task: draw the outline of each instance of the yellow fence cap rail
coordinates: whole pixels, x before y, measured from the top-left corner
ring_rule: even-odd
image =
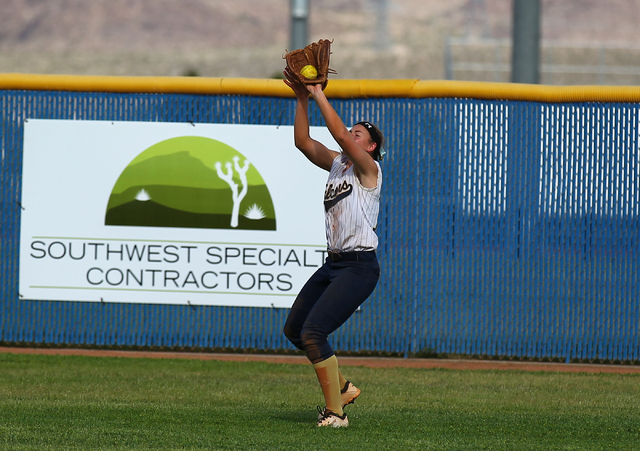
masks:
[[[569,102],[640,102],[640,86],[558,86],[479,82],[407,79],[389,80],[338,80],[330,80],[325,92],[329,98],[376,98],[387,97],[410,98],[469,98],[495,100],[539,101],[552,103]],[[182,77],[132,77],[23,74],[0,74],[0,90],[35,90],[136,93],[173,93],[215,95],[241,95],[293,97],[293,92],[279,79]]]
[[[94,92],[149,93],[219,94],[233,94],[264,95],[269,92],[273,95],[287,95],[291,91],[281,80],[267,79],[221,78],[186,77],[151,77],[89,76],[62,75],[22,74],[0,74],[0,90],[42,90]]]
[[[412,90],[411,97],[449,97],[482,99],[551,102],[640,102],[640,87],[634,86],[558,86],[504,83],[475,82],[465,81],[417,81]]]

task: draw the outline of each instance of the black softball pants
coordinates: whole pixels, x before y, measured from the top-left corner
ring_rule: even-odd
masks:
[[[334,352],[328,341],[328,336],[342,325],[372,293],[380,277],[380,268],[375,252],[351,252],[327,257],[323,266],[316,271],[302,288],[293,305],[284,326],[284,334],[297,348],[304,351],[311,363],[315,364],[333,356]]]

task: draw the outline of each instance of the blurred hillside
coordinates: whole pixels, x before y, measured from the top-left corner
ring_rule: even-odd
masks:
[[[194,74],[211,77],[245,77],[266,78],[278,75],[283,67],[282,55],[289,44],[289,0],[0,0],[0,72],[64,74],[172,76]],[[362,78],[385,79],[403,78],[442,79],[446,77],[445,46],[448,37],[461,38],[467,43],[501,40],[508,43],[511,33],[511,0],[388,0],[386,10],[381,10],[382,0],[310,0],[311,10],[309,22],[310,40],[324,38],[335,39],[331,67],[338,71],[336,78]],[[625,49],[640,41],[640,0],[543,0],[542,40],[595,47],[606,45]],[[554,56],[556,64],[559,58],[568,58],[576,64],[590,64],[594,57],[584,51],[573,51],[570,56]],[[483,53],[466,44],[467,53],[455,56],[469,61]],[[461,72],[453,78],[484,79],[486,74]],[[500,59],[508,66],[509,50],[502,47]],[[636,58],[623,52],[619,59],[625,64]],[[498,50],[489,50],[486,59],[496,58]]]

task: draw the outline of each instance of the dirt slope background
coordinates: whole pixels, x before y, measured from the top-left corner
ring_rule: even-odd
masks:
[[[0,0],[0,72],[99,75],[137,75],[170,76],[193,74],[210,77],[245,77],[266,78],[278,75],[283,67],[282,55],[289,44],[289,0]],[[323,38],[335,39],[332,65],[338,72],[337,78],[395,79],[400,78],[445,79],[444,50],[447,37],[482,39],[508,39],[511,35],[511,0],[310,0],[309,32],[311,41]],[[542,0],[542,39],[591,46],[635,47],[640,40],[640,0]]]

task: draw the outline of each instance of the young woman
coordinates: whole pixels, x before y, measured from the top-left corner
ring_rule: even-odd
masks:
[[[303,350],[313,365],[325,398],[326,408],[319,409],[318,426],[348,427],[348,419],[343,409],[360,395],[360,390],[342,376],[333,350],[328,342],[328,336],[344,323],[372,293],[379,279],[380,269],[376,254],[378,240],[375,231],[378,216],[382,174],[379,162],[384,155],[382,132],[370,122],[359,122],[348,130],[327,99],[320,85],[305,85],[298,81],[287,66],[284,81],[295,93],[297,101],[294,123],[294,138],[296,147],[315,165],[329,172],[324,199],[326,232],[328,252],[324,265],[314,273],[299,293],[292,307],[284,327],[285,336],[298,348]],[[342,150],[338,153],[310,137],[308,112],[309,94],[313,98],[320,110],[328,129]]]

